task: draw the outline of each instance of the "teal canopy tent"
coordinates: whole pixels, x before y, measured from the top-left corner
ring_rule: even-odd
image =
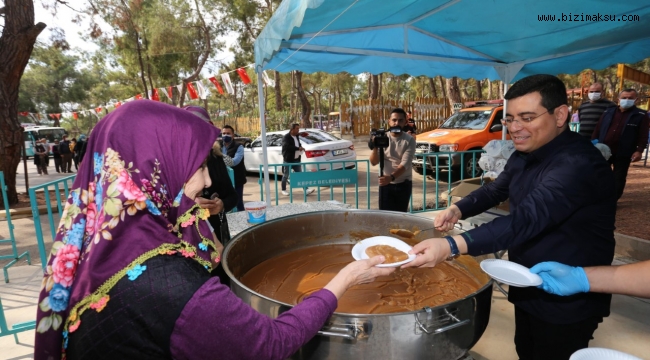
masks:
[[[500,80],[507,84],[532,74],[576,73],[588,68],[598,70],[619,62],[634,63],[650,56],[650,5],[647,1],[615,2],[608,0],[585,0],[577,1],[555,0],[391,0],[285,0],[277,9],[255,42],[255,64],[259,81],[263,70],[340,73],[359,74],[363,72],[436,76]]]

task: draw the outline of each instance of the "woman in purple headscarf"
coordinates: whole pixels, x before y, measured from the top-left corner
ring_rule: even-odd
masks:
[[[221,258],[207,223],[208,211],[199,207],[194,199],[211,182],[204,165],[217,134],[216,128],[197,119],[190,112],[157,102],[142,100],[124,105],[99,122],[88,141],[86,160],[81,165],[63,213],[44,278],[37,313],[35,359],[207,359],[286,358],[314,335],[336,308],[337,300],[349,287],[389,273],[391,269],[373,267],[382,261],[381,257],[350,263],[326,286],[274,320],[258,313],[245,304],[209,273]]]

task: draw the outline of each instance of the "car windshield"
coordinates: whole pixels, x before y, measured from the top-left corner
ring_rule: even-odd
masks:
[[[299,133],[300,137],[300,141],[308,144],[312,144],[340,140],[340,139],[326,132],[320,131],[303,131]]]
[[[440,128],[443,129],[464,129],[479,130],[484,128],[489,121],[492,110],[483,110],[481,111],[468,111],[458,112],[454,114],[448,119],[446,120]]]

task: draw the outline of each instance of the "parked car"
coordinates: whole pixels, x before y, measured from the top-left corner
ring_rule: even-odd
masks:
[[[502,101],[491,101],[489,102],[478,102],[466,103],[467,108],[462,109],[451,116],[437,129],[416,135],[416,152],[413,162],[413,169],[419,174],[423,174],[423,169],[426,165],[427,175],[435,175],[435,156],[427,156],[427,164],[424,164],[423,153],[452,152],[459,152],[473,150],[481,150],[489,141],[502,139],[502,126],[503,110]],[[474,157],[471,153],[467,153],[463,156],[462,163],[460,153],[449,156],[439,156],[438,163],[440,171],[449,171],[451,162],[451,172],[460,175],[460,167],[464,166],[464,177],[468,178],[480,176],[483,170],[478,166],[479,154]]]
[[[352,161],[356,160],[356,154],[352,141],[341,139],[319,129],[301,129],[299,133],[301,145],[305,149],[301,159],[302,163],[317,162],[342,161]],[[244,158],[247,171],[258,173],[261,165],[263,164],[262,143],[261,137],[259,137],[246,146],[244,150]],[[268,164],[281,164],[284,162],[282,156],[282,142],[284,135],[290,131],[285,129],[284,131],[270,132],[266,134],[267,138],[267,142]],[[330,170],[330,164],[320,164],[320,166],[314,165],[307,165],[305,171]],[[337,163],[331,166],[334,169],[342,169],[344,163]],[[345,168],[355,168],[355,162],[345,164]],[[269,169],[270,173],[274,173],[276,168],[270,167]],[[282,169],[278,166],[278,174],[282,173]]]

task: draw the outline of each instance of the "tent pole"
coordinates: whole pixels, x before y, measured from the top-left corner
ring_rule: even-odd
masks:
[[[503,124],[502,131],[502,140],[506,140],[507,133],[508,131],[506,126],[504,125]],[[504,99],[503,111],[503,115],[504,119],[507,113],[507,109],[508,101]],[[508,90],[508,81],[504,81],[504,97],[507,92]]]
[[[260,123],[262,143],[263,161],[264,182],[265,188],[267,208],[271,206],[271,199],[270,182],[268,160],[267,147],[266,126],[265,111],[264,113],[265,105],[265,101],[263,87],[264,81],[262,75],[262,71],[261,66],[256,69],[257,74],[258,88],[258,100],[260,112]]]

